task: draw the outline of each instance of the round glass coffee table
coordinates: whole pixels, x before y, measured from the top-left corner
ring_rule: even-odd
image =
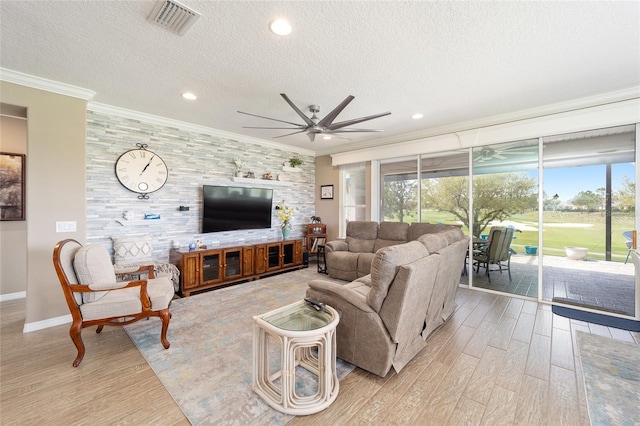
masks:
[[[313,414],[326,408],[334,401],[338,394],[339,386],[336,370],[335,330],[339,321],[339,316],[336,310],[329,306],[325,306],[318,311],[305,301],[299,301],[267,313],[253,317],[253,391],[257,394],[274,409],[288,414],[301,415]],[[295,367],[302,367],[317,379],[317,391],[310,395],[299,395],[296,391],[297,376]],[[280,356],[279,368],[272,366]]]

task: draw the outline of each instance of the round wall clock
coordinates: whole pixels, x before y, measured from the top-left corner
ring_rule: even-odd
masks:
[[[168,170],[166,164],[160,156],[151,151],[145,150],[145,145],[141,144],[139,149],[130,150],[122,154],[117,160],[115,166],[115,172],[118,179],[122,185],[130,191],[142,194],[138,198],[144,199],[148,198],[147,194],[154,192],[163,187],[167,180],[168,176]]]

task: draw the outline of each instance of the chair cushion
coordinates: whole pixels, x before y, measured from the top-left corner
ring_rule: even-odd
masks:
[[[93,303],[84,304],[80,306],[81,313],[85,321],[104,318],[133,315],[142,311],[142,305],[140,301],[140,287],[132,287],[106,292],[107,294],[99,300]],[[174,293],[173,286],[170,280],[165,277],[148,280],[147,290],[151,303],[151,309],[155,311],[167,308],[173,297]]]
[[[416,242],[410,242],[408,243],[386,247],[376,252],[371,268],[371,290],[368,297],[368,304],[377,312],[379,312],[385,298],[386,298],[389,288],[396,276],[399,266],[413,262],[423,257],[427,256],[429,252],[423,244]]]
[[[144,264],[149,264],[152,260],[152,239],[150,235],[144,233],[144,235],[117,237],[112,237],[114,252],[114,264],[119,265]]]
[[[104,246],[96,244],[81,247],[76,253],[74,259],[74,267],[79,283],[87,285],[93,289],[97,289],[107,287],[114,287],[117,281],[114,269],[109,254]],[[105,292],[86,293],[82,293],[83,303],[92,303],[104,297],[109,292]]]

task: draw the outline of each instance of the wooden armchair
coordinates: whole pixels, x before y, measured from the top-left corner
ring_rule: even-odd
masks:
[[[91,245],[83,246],[73,239],[65,239],[56,245],[53,252],[53,263],[72,317],[72,324],[70,328],[70,336],[78,351],[73,367],[77,367],[83,359],[85,347],[81,337],[82,328],[97,325],[96,333],[100,333],[105,325],[118,326],[127,325],[143,318],[158,317],[162,320],[161,341],[165,349],[169,348],[170,344],[166,337],[171,315],[169,306],[174,294],[173,285],[168,277],[155,278],[153,266],[144,266],[135,271],[140,279],[142,274],[148,275],[147,279],[118,282],[107,249],[100,245]]]

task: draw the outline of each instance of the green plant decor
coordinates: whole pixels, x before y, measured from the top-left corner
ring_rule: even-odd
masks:
[[[291,157],[288,161],[290,166],[293,168],[300,166],[304,164],[304,161],[297,156],[293,156],[295,157]]]

